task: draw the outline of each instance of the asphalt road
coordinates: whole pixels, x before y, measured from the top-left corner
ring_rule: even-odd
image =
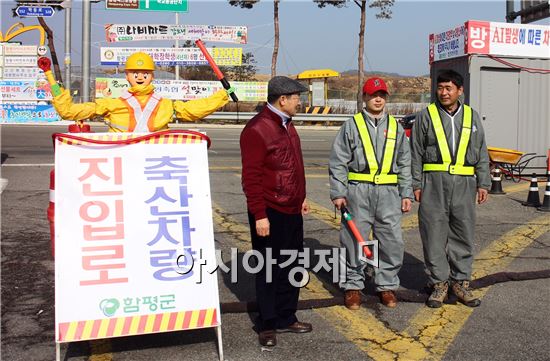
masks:
[[[488,203],[479,207],[475,246],[477,256],[474,268],[476,293],[482,298],[482,305],[474,310],[455,303],[434,311],[424,306],[426,277],[424,272],[422,248],[416,224],[416,204],[403,221],[406,250],[404,264],[400,273],[402,287],[399,291],[400,303],[396,309],[387,309],[377,302],[372,285],[368,285],[363,295],[365,303],[359,311],[351,312],[340,306],[342,294],[327,273],[312,274],[311,281],[302,291],[299,318],[313,324],[314,332],[302,335],[282,334],[278,346],[273,351],[261,351],[253,328],[255,312],[246,312],[246,303],[254,299],[253,278],[239,268],[239,283],[231,283],[228,275],[219,272],[219,288],[222,311],[223,342],[226,360],[480,360],[550,360],[550,279],[550,215],[521,205],[527,196],[527,186],[505,183],[506,196],[492,197]],[[54,161],[51,134],[65,131],[66,126],[1,126],[2,177],[9,181],[2,194],[1,295],[1,360],[51,360],[55,358],[54,312],[54,264],[50,251],[50,241],[46,210],[48,203],[49,172]],[[216,246],[228,255],[232,246],[244,251],[250,247],[244,198],[240,184],[239,126],[203,127],[213,142],[209,154]],[[62,360],[217,360],[216,333],[211,329],[61,344]],[[305,218],[305,244],[313,250],[330,249],[338,245],[338,227],[328,195],[327,162],[332,140],[336,133],[334,128],[310,127],[300,129],[307,176],[308,198],[313,206],[313,213]]]

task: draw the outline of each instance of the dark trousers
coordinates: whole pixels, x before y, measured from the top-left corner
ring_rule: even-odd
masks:
[[[293,250],[297,252],[303,251],[303,219],[301,214],[287,214],[268,208],[267,217],[270,223],[270,235],[266,237],[257,236],[254,216],[249,212],[249,219],[253,249],[261,253],[264,259],[264,265],[256,276],[256,299],[259,311],[259,331],[281,328],[285,328],[297,321],[296,312],[299,294],[299,288],[295,287],[290,284],[288,276],[291,269],[298,265],[298,258],[288,266],[280,269],[279,265],[291,256],[279,254],[281,250]],[[267,267],[266,248],[271,248],[273,260],[277,263],[271,267],[272,282],[267,282]],[[301,281],[301,274],[299,273],[295,276],[296,281]]]

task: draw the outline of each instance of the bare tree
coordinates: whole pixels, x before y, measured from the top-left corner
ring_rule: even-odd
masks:
[[[362,87],[364,79],[364,41],[366,18],[366,14],[367,0],[352,0],[360,9],[361,14],[360,19],[358,54],[358,66],[357,89],[357,108],[359,112],[363,106],[362,95]],[[369,5],[370,8],[379,8],[379,13],[375,15],[377,18],[386,19],[390,19],[392,14],[391,8],[394,4],[395,0],[377,0],[371,2]],[[340,8],[346,6],[349,0],[313,0],[317,5],[320,8],[330,5]]]
[[[254,56],[251,52],[243,53],[242,60],[242,64],[239,66],[235,66],[221,67],[224,74],[230,75],[231,79],[237,81],[254,81],[257,70],[256,65],[255,67],[256,62]]]
[[[279,0],[275,0],[273,1],[274,5],[274,45],[272,57],[271,73],[271,77],[277,76],[276,75],[276,69],[277,61],[279,46],[279,10],[278,12],[279,6]]]
[[[44,30],[46,34],[47,42],[50,52],[55,78],[60,82],[62,82],[62,76],[55,48],[53,32],[46,22],[43,17],[38,17],[37,19],[40,25]],[[16,0],[17,5],[25,5],[34,4],[38,5],[43,4],[43,1],[37,0]],[[54,5],[62,3],[62,0],[50,0],[47,5],[53,7],[55,11],[60,11],[65,9],[59,5]],[[12,9],[13,13],[13,17],[18,17],[16,12],[16,8]]]
[[[259,0],[228,0],[230,5],[233,6],[240,6],[241,8],[252,9],[253,7]]]
[[[273,0],[274,8],[274,45],[272,57],[271,72],[271,77],[274,77],[276,74],[276,70],[277,60],[279,48],[279,11],[278,12],[280,0]],[[242,8],[249,9],[253,8],[254,5],[260,1],[258,0],[228,0],[229,4],[233,6],[239,6]]]

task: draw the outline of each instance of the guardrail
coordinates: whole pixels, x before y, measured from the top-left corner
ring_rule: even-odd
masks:
[[[320,114],[311,114],[299,113],[292,117],[293,122],[298,123],[323,123],[327,125],[331,123],[341,123],[349,119],[354,115],[350,114],[328,114],[324,115]],[[206,117],[205,120],[210,121],[226,121],[238,123],[243,123],[247,122],[258,113],[254,112],[214,112],[214,113]],[[405,115],[393,115],[398,120]]]

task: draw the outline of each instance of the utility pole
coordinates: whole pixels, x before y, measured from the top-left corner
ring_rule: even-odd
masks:
[[[516,19],[513,17],[514,11],[514,1],[512,0],[506,0],[506,22],[509,23],[514,23],[514,19]]]
[[[540,20],[545,19],[550,17],[550,0],[543,0],[521,1],[521,7],[519,11],[514,11],[514,0],[506,0],[506,19],[508,23],[513,23],[517,17],[520,17],[520,23],[525,24]]]
[[[179,65],[176,65],[175,68],[175,80],[179,80]],[[179,13],[177,12],[175,12],[175,20],[176,26],[179,25]],[[176,55],[179,47],[179,41],[177,38],[175,41]]]
[[[90,102],[90,73],[91,33],[91,0],[82,0],[82,4],[83,8],[82,13],[82,84],[82,102]]]
[[[65,56],[64,60],[65,70],[65,82],[64,86],[70,93],[71,81],[71,19],[72,13],[71,5],[72,7],[71,1],[73,0],[68,0],[68,5],[65,9]]]

